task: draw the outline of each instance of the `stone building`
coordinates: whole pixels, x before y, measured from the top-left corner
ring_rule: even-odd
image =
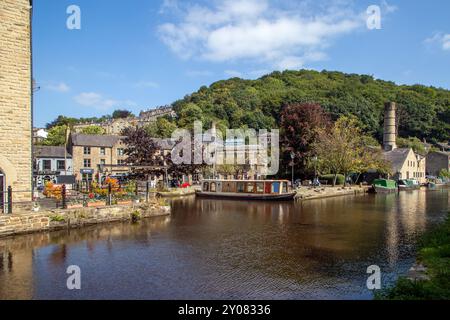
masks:
[[[45,182],[50,181],[59,184],[68,182],[67,176],[73,176],[73,167],[71,154],[67,152],[65,146],[35,146],[33,151],[34,165],[34,182],[35,186],[41,187],[45,185]]]
[[[0,133],[0,213],[4,203],[4,191],[10,185],[14,190],[23,192],[14,192],[13,201],[31,201],[32,197],[32,98],[31,33],[31,23],[32,9],[30,0],[0,0]]]
[[[408,179],[413,179],[418,181],[421,183],[426,183],[426,158],[418,154],[416,154],[412,148],[397,148],[396,140],[397,136],[396,103],[390,102],[385,105],[385,114],[384,135],[383,146],[385,159],[391,164],[392,173],[395,180]]]
[[[77,181],[86,181],[90,182],[97,181],[101,181],[103,176],[118,174],[124,174],[130,171],[126,164],[125,145],[123,144],[121,136],[111,135],[96,135],[72,134],[70,137],[68,147],[72,155],[73,167],[73,172]]]
[[[427,160],[426,169],[427,175],[438,177],[442,170],[446,169],[446,170],[450,171],[450,152],[431,152],[426,156]]]
[[[413,179],[418,181],[421,183],[426,183],[426,158],[421,156],[417,154],[410,148],[398,148],[384,153],[385,159],[391,163],[392,169],[393,178],[396,180],[407,179]]]
[[[92,126],[98,126],[104,129],[105,134],[110,135],[120,135],[125,128],[130,127],[142,127],[150,124],[158,119],[158,118],[166,116],[174,117],[175,114],[171,106],[166,106],[160,107],[154,109],[150,109],[146,111],[142,111],[138,117],[131,117],[125,118],[111,119],[98,123],[99,122],[81,123],[74,126],[74,130],[79,133],[85,128]]]

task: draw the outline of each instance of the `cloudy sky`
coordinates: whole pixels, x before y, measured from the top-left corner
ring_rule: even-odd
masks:
[[[35,0],[34,5],[33,43],[34,55],[34,77],[40,89],[35,95],[35,126],[42,126],[60,114],[79,117],[99,116],[119,108],[126,108],[137,113],[141,110],[172,103],[202,86],[218,80],[234,77],[254,79],[274,70],[296,69],[335,70],[351,73],[369,74],[381,79],[393,81],[400,84],[413,84],[418,83],[450,89],[450,2],[446,0],[413,1],[405,0],[325,0],[321,1],[303,0],[113,0]],[[81,10],[81,29],[67,29],[67,8],[75,3]],[[381,29],[373,28],[376,24],[374,7],[380,9]]]

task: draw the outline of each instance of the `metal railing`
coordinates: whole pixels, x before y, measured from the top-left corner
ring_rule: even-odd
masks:
[[[48,194],[44,197],[36,197],[37,190],[28,190],[26,191],[14,190],[10,185],[6,191],[0,192],[0,213],[7,214],[11,214],[19,207],[26,207],[31,210],[34,207],[49,209],[67,209],[73,205],[77,205],[85,207],[90,207],[89,202],[103,202],[106,207],[120,203],[133,201],[138,199],[141,201],[149,202],[152,197],[156,195],[148,181],[136,181],[132,192],[125,192],[122,186],[105,185],[99,188],[102,190],[101,195],[95,193],[91,185],[83,186],[76,184],[69,188],[65,185],[61,186],[56,193],[57,195]],[[13,200],[18,193],[28,193],[30,196],[30,201],[23,201]]]

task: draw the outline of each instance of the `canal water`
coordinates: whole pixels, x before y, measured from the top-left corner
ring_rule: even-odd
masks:
[[[449,190],[404,192],[400,194],[353,196],[315,200],[302,203],[282,203],[205,200],[190,198],[173,201],[173,216],[148,219],[137,224],[118,223],[75,230],[29,235],[0,240],[0,299],[372,299],[372,293],[366,288],[367,268],[372,265],[380,266],[383,287],[392,284],[399,275],[405,274],[414,262],[416,241],[418,236],[444,219],[449,208]],[[66,284],[68,276],[67,267],[77,265],[81,270],[81,290],[68,290]]]

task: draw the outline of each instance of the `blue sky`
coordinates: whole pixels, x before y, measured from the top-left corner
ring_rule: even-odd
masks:
[[[424,84],[450,89],[450,0],[417,1],[401,0],[326,0],[322,1],[278,0],[215,0],[209,1],[191,0],[69,0],[34,0],[33,32],[34,76],[40,89],[35,94],[34,126],[40,127],[60,115],[79,117],[98,116],[109,113],[118,108],[125,108],[137,113],[141,110],[172,103],[204,85],[236,76],[253,79],[275,70],[293,69],[336,70],[351,73],[371,74],[378,78],[402,84]],[[81,13],[81,30],[70,30],[66,27],[67,7],[72,4],[79,6]],[[377,5],[381,10],[381,29],[367,29],[367,10],[369,5]]]

